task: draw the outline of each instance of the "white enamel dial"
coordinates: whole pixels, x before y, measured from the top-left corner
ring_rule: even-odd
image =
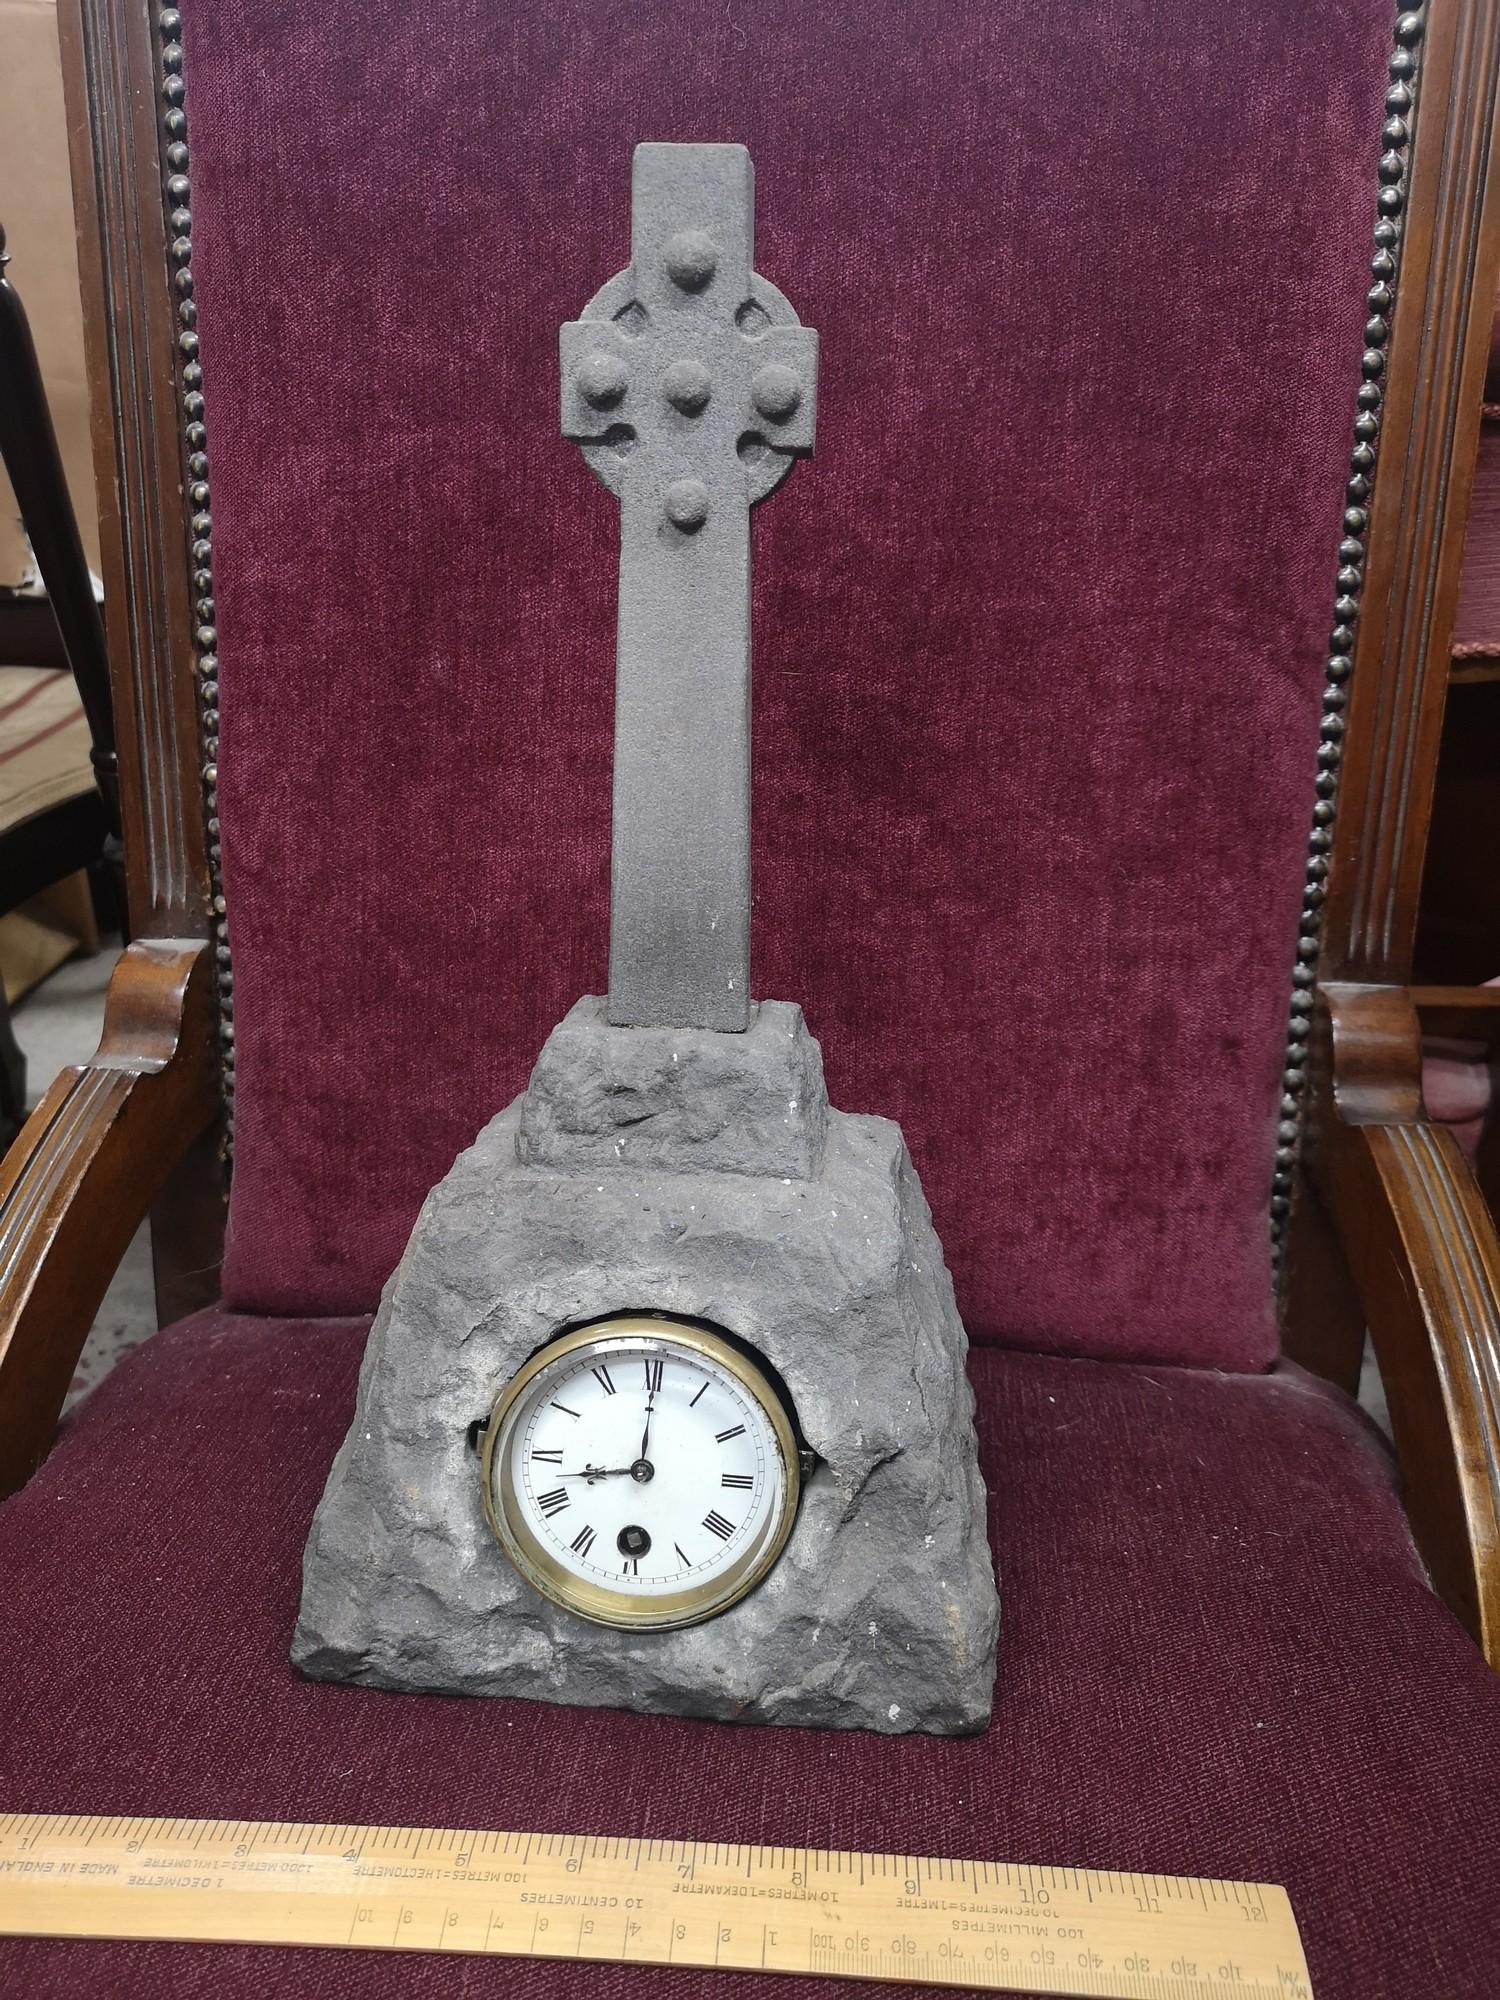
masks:
[[[762,1578],[781,1550],[796,1510],[800,1474],[793,1433],[780,1399],[760,1369],[733,1344],[695,1325],[644,1315],[599,1322],[566,1335],[532,1357],[500,1395],[486,1432],[483,1468],[486,1514],[503,1548],[529,1583],[556,1602],[597,1621],[636,1628],[696,1623],[727,1608]]]

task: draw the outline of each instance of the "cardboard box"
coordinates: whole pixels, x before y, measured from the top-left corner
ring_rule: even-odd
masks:
[[[6,273],[24,302],[41,365],[51,410],[87,557],[96,574],[100,569],[75,233],[54,0],[0,0],[0,212],[11,259]],[[27,572],[28,557],[19,526],[19,511],[7,481],[0,472],[0,586],[17,584]]]

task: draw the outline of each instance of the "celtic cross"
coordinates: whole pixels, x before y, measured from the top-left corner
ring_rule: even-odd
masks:
[[[681,1025],[742,1032],[749,1025],[749,831],[750,507],[770,493],[814,442],[818,342],[777,289],[753,270],[753,167],[743,146],[648,144],[633,155],[632,264],[605,285],[560,335],[562,430],[621,503],[608,1018],[618,1026]]]

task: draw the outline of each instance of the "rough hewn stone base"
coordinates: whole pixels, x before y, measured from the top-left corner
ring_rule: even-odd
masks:
[[[679,1027],[611,1028],[603,998],[581,998],[547,1039],[521,1103],[517,1158],[524,1164],[582,1168],[628,1166],[807,1178],[818,1171],[829,1116],[819,1048],[807,1031],[800,1008],[785,1002],[761,1002],[743,1035]]]
[[[663,1710],[747,1721],[960,1733],[982,1727],[989,1717],[998,1616],[964,1361],[966,1342],[929,1212],[897,1127],[885,1120],[828,1112],[820,1167],[810,1178],[618,1164],[580,1171],[518,1159],[524,1099],[493,1121],[429,1197],[369,1338],[353,1426],[337,1458],[309,1540],[293,1659],[309,1674],[377,1685]],[[587,1623],[541,1599],[517,1575],[486,1528],[468,1430],[531,1351],[567,1326],[628,1308],[704,1319],[748,1339],[788,1381],[806,1441],[818,1455],[789,1544],[764,1585],[717,1619],[687,1630],[628,1635]],[[748,1039],[677,1030],[720,1044]]]

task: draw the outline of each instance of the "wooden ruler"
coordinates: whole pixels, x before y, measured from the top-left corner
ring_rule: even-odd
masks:
[[[230,1821],[17,1814],[0,1816],[0,1933],[48,1936],[242,1942],[489,1954],[902,1980],[999,1992],[1144,2000],[1311,2000],[1310,1980],[1290,1904],[1283,1889],[1263,1884],[859,1853],[561,1835]]]

